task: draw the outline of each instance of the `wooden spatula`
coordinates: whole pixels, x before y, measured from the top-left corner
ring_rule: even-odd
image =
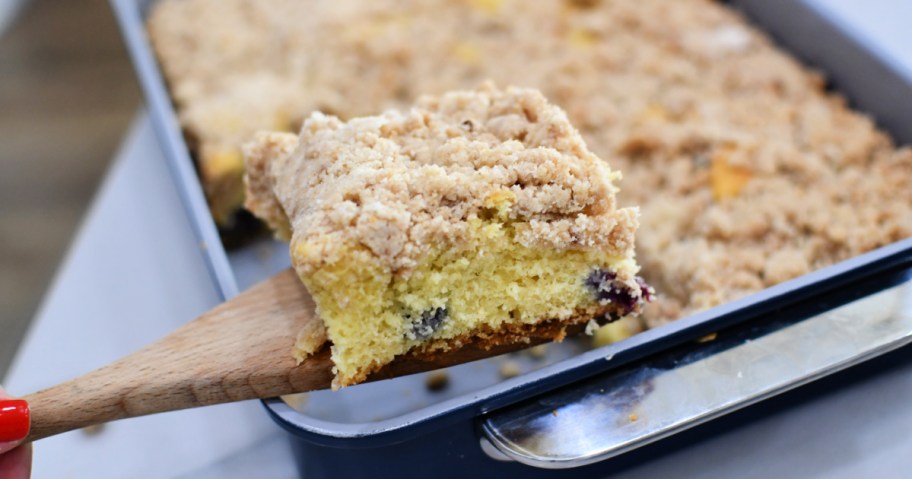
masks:
[[[297,334],[307,322],[318,320],[313,301],[292,270],[287,270],[261,283],[190,322],[159,341],[120,360],[75,379],[25,397],[31,409],[32,427],[27,440],[32,441],[68,431],[118,419],[220,403],[270,397],[328,388],[332,379],[332,364],[328,346],[298,365],[290,354]],[[551,334],[546,337],[532,337],[529,342],[519,342],[486,349],[470,343],[458,350],[436,355],[405,355],[371,376],[370,380],[395,377],[466,362],[523,348],[551,340]]]

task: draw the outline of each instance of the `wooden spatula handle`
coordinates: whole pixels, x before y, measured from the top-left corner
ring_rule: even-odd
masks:
[[[142,364],[137,358],[132,357],[78,378],[25,397],[31,409],[32,425],[28,440],[35,440],[71,430],[118,419],[227,401],[230,396],[239,394],[236,385],[224,381],[219,377],[191,377],[179,374],[163,374]],[[234,396],[238,399],[246,399],[250,397]]]
[[[32,441],[76,429],[120,419],[207,405],[251,399],[271,397],[329,387],[332,376],[328,350],[318,360],[302,366],[302,374],[270,376],[266,374],[247,375],[242,371],[228,372],[213,370],[205,371],[195,368],[185,371],[170,370],[166,372],[161,368],[142,363],[142,355],[136,355],[78,378],[25,397],[31,410],[32,426],[27,440]],[[314,367],[317,361],[324,363],[323,367]]]
[[[264,398],[330,387],[332,365],[328,349],[320,352],[298,366],[290,355],[296,335],[306,322],[316,320],[313,302],[293,273],[288,270],[260,284],[192,321],[161,340],[123,359],[70,381],[27,396],[32,416],[31,441],[67,431],[118,419],[206,405],[257,398]]]

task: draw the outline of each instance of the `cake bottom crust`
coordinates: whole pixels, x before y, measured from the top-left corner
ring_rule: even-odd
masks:
[[[391,363],[360,372],[357,376],[343,382],[337,376],[333,382],[333,389],[360,383],[392,378],[460,364],[474,360],[507,353],[548,342],[560,342],[567,336],[583,333],[592,321],[601,326],[619,319],[626,314],[639,314],[640,304],[632,311],[622,304],[609,304],[601,306],[595,314],[589,312],[575,315],[567,319],[542,321],[532,324],[507,324],[495,330],[488,327],[482,327],[471,333],[448,339],[432,340],[414,347],[406,353],[396,357]]]

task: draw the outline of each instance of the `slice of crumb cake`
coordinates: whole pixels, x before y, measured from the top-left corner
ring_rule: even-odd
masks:
[[[314,299],[332,345],[336,388],[357,383],[398,356],[411,351],[444,352],[472,341],[491,346],[543,333],[559,341],[573,325],[606,322],[638,311],[650,290],[638,279],[634,251],[637,209],[616,209],[614,181],[621,176],[590,152],[561,109],[548,103],[537,90],[484,86],[479,89],[423,98],[409,111],[389,111],[379,116],[356,118],[347,122],[319,113],[311,114],[298,136],[285,133],[262,133],[246,146],[248,207],[290,242],[294,267]],[[297,349],[294,354],[302,360],[311,348]]]

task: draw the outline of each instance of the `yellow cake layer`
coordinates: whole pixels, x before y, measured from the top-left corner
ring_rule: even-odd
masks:
[[[551,319],[565,319],[582,314],[593,315],[599,306],[585,279],[595,268],[616,272],[619,278],[632,278],[638,269],[632,258],[611,257],[603,252],[528,248],[515,241],[516,230],[525,227],[524,223],[505,223],[477,219],[470,222],[468,247],[460,250],[444,249],[432,252],[406,277],[395,276],[379,265],[366,248],[353,245],[335,261],[302,278],[317,304],[318,313],[326,325],[337,376],[336,387],[361,382],[369,373],[425,341],[470,335],[484,327],[497,330],[506,324],[532,324]],[[316,246],[305,242],[293,245],[293,259],[306,258]],[[299,360],[307,355],[301,351],[296,351]]]

